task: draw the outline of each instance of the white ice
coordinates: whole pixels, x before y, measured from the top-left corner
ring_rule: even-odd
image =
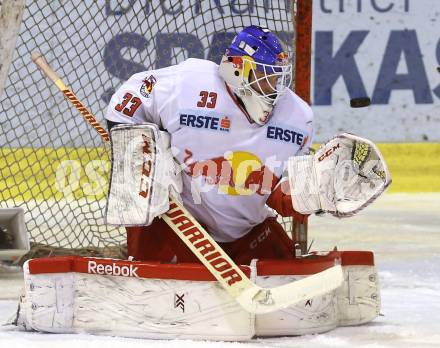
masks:
[[[298,347],[316,348],[335,347],[360,347],[371,348],[394,347],[405,348],[440,347],[440,194],[388,194],[358,216],[343,220],[315,217],[310,221],[309,238],[314,239],[313,250],[327,250],[337,245],[340,250],[374,250],[380,277],[382,293],[382,315],[372,322],[363,326],[339,328],[324,334],[291,337],[256,339],[251,342],[242,343],[182,341],[178,340],[166,341],[83,335],[58,335],[22,332],[11,326],[0,326],[0,347],[16,348],[84,348],[100,346],[130,348],[175,348],[205,348]],[[10,299],[0,301],[0,323],[5,321],[16,311],[17,301],[13,299],[18,293],[16,276],[10,275],[8,280],[4,274],[2,281],[0,277],[0,297]]]

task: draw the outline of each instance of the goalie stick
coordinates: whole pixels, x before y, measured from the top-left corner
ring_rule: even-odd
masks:
[[[272,288],[263,288],[258,286],[248,278],[208,233],[174,197],[170,197],[170,210],[162,216],[164,220],[190,249],[230,295],[248,312],[259,314],[273,312],[334,290],[343,283],[343,273],[341,265],[336,265],[324,271],[284,285]],[[84,118],[100,135],[105,142],[109,142],[109,135],[92,114],[58,76],[54,70],[48,65],[41,54],[33,52],[32,59],[48,78],[49,77],[64,95],[78,110]]]

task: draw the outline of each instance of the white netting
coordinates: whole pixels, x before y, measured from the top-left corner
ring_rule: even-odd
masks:
[[[35,1],[27,0],[23,15],[23,19],[4,92],[0,99],[0,207],[22,207],[25,211],[26,226],[32,242],[62,248],[119,246],[125,242],[124,230],[102,225],[109,168],[109,153],[95,132],[64,99],[62,95],[41,73],[31,61],[30,55],[33,50],[40,51],[65,82],[102,122],[106,106],[113,91],[133,73],[149,69],[162,67],[181,61],[190,56],[218,61],[225,48],[239,29],[252,23],[267,26],[276,32],[285,43],[291,46],[293,36],[292,1],[203,1],[199,0],[175,1],[82,1],[76,0],[54,1],[45,0]]]

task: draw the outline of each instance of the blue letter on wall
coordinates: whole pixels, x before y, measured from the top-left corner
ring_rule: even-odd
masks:
[[[121,54],[121,50],[128,47],[131,48],[135,48],[139,51],[145,50],[147,47],[148,41],[141,35],[134,33],[123,33],[112,38],[106,46],[104,50],[104,64],[107,71],[112,75],[124,81],[128,79],[132,74],[149,69],[143,65],[123,58]],[[105,91],[101,98],[107,103],[110,99],[114,91],[112,88]],[[147,61],[147,67],[152,67]]]
[[[172,48],[182,48],[187,51],[185,53],[185,58],[203,58],[203,47],[199,39],[194,35],[183,33],[167,34],[169,33],[156,33],[156,52],[157,56],[156,65],[156,69],[170,66],[174,63],[178,63],[172,61],[173,55]]]
[[[405,30],[401,31],[392,31],[390,35],[372,98],[372,104],[388,104],[392,90],[412,90],[417,104],[428,104],[433,102],[429,84],[423,62],[422,55],[419,45],[416,32],[413,30]],[[398,75],[397,70],[402,54],[405,59],[408,73]]]
[[[352,30],[335,55],[333,55],[333,32],[329,31],[317,31],[316,35],[314,96],[314,105],[331,105],[332,87],[341,76],[347,87],[350,98],[362,96],[367,96],[366,91],[354,57],[358,49],[368,34],[368,31],[353,31]]]

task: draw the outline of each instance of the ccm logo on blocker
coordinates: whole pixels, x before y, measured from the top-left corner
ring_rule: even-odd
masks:
[[[120,266],[114,263],[111,265],[107,265],[99,264],[95,261],[88,261],[88,273],[92,274],[109,275],[129,277],[133,277],[140,278],[136,272],[138,271],[138,267],[134,267],[133,265],[127,266]]]

